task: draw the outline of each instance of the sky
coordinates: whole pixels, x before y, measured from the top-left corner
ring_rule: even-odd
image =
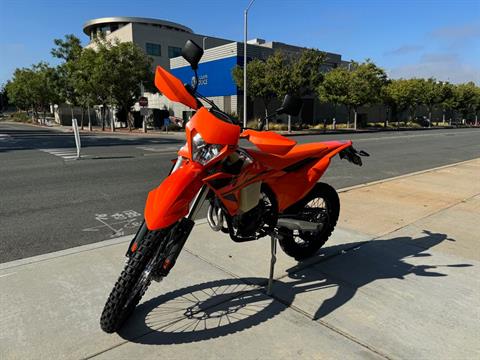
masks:
[[[259,38],[318,49],[343,55],[341,59],[360,61],[370,59],[383,68],[391,78],[434,77],[439,80],[457,83],[473,81],[480,86],[480,0],[370,0],[366,1],[330,0],[255,0],[249,12],[248,38]],[[43,60],[53,64],[57,64],[50,54],[54,39],[72,33],[79,37],[85,45],[89,40],[82,31],[83,25],[89,19],[113,16],[132,16],[156,18],[173,21],[191,27],[195,33],[215,36],[239,41],[243,40],[243,12],[250,0],[114,0],[97,1],[79,0],[0,0],[0,85],[10,79],[15,68],[26,67]]]

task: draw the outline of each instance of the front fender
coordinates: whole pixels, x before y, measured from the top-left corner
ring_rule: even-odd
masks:
[[[190,203],[200,189],[203,184],[203,167],[196,163],[192,162],[187,162],[170,175],[155,189],[149,192],[145,208],[144,214],[146,225],[149,230],[157,230],[168,227],[188,214]]]

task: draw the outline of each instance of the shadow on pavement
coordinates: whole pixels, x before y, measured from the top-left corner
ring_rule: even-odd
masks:
[[[277,280],[274,287],[273,298],[266,295],[264,287],[253,284],[266,284],[267,279],[253,278],[230,278],[198,284],[176,290],[152,299],[140,305],[119,332],[120,336],[132,342],[146,344],[175,344],[195,342],[223,336],[247,329],[270,319],[282,312],[292,303],[296,295],[305,292],[321,291],[330,287],[337,287],[335,295],[319,304],[313,319],[320,319],[343,305],[353,298],[359,288],[377,280],[396,278],[403,279],[408,275],[435,277],[448,276],[438,270],[442,267],[467,267],[473,265],[467,264],[443,265],[413,265],[408,262],[408,258],[420,258],[433,256],[424,252],[445,240],[452,241],[444,234],[431,232],[424,230],[425,236],[417,238],[399,237],[393,239],[354,243],[329,247],[327,252],[334,255],[324,256],[322,251],[315,257],[316,262],[311,259],[287,270],[288,281]],[[328,273],[334,273],[334,278],[321,272],[323,267],[328,267]],[[347,260],[339,257],[349,254]]]

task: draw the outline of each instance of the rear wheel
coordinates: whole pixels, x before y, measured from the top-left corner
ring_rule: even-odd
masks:
[[[310,231],[292,230],[285,228],[278,228],[278,238],[280,246],[285,253],[297,260],[301,260],[312,256],[323,246],[330,236],[334,229],[338,219],[340,207],[338,195],[335,189],[329,185],[324,183],[317,183],[313,189],[301,200],[284,211],[284,214],[291,214],[306,221],[321,224],[321,229],[317,231]]]
[[[166,238],[164,232],[159,231],[147,232],[147,233],[137,249],[130,257],[108,298],[101,316],[100,323],[102,330],[108,333],[112,333],[118,330],[135,308],[144,294],[151,282],[152,272],[157,264],[160,251],[164,244]]]

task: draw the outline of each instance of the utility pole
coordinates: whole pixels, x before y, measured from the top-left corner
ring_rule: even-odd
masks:
[[[243,126],[247,128],[247,23],[248,11],[250,7],[251,7],[255,0],[250,0],[250,2],[246,9],[244,11],[244,50],[243,73],[244,77],[243,88]]]

